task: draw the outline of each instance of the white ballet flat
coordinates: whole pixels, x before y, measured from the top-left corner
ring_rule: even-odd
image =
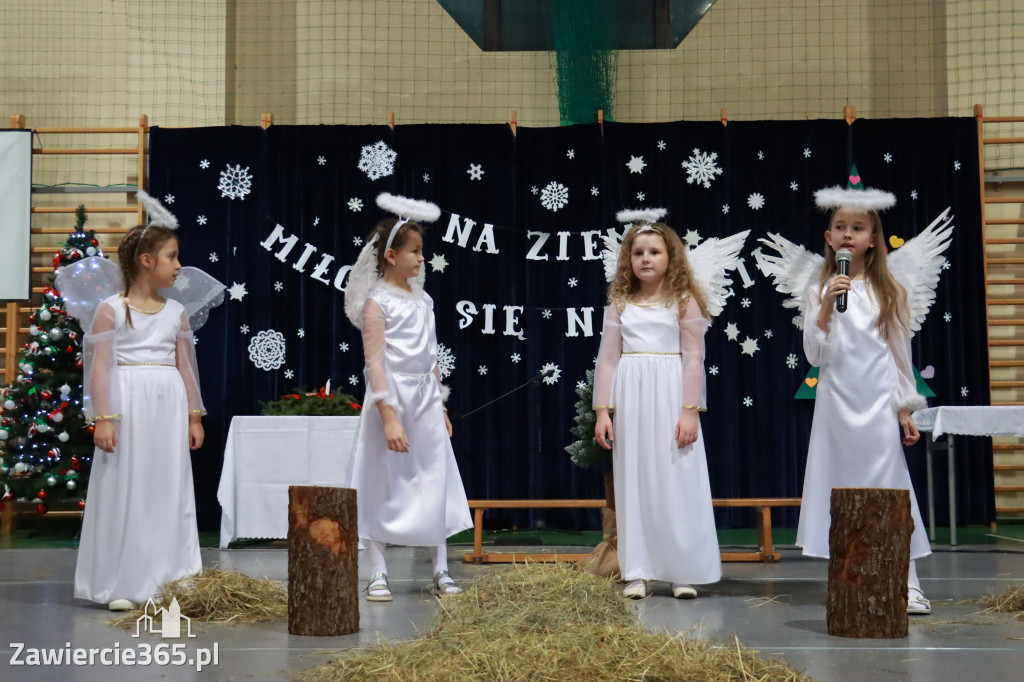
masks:
[[[695,588],[688,584],[672,583],[671,586],[671,590],[675,599],[695,599],[697,596],[697,592]]]
[[[134,609],[135,605],[132,601],[125,599],[114,599],[108,603],[108,609],[111,611],[130,611]]]
[[[649,596],[647,581],[639,578],[628,583],[623,590],[623,595],[632,599],[643,599]]]

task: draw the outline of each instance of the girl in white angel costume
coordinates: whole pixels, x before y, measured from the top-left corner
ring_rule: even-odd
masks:
[[[612,449],[620,573],[627,584],[623,594],[634,599],[649,596],[649,580],[669,581],[674,598],[696,598],[694,584],[716,583],[722,575],[704,443],[697,412],[705,410],[704,336],[712,318],[721,312],[730,280],[725,273],[734,268],[748,231],[721,240],[710,238],[688,253],[675,231],[661,221],[664,209],[619,212],[619,221],[632,224],[618,248],[611,242],[605,252],[605,268],[610,284],[595,381],[596,439],[602,447]]]
[[[794,297],[786,305],[799,308],[803,316],[803,343],[807,361],[820,367],[796,543],[807,556],[829,558],[830,496],[835,487],[873,487],[909,490],[914,528],[911,538],[908,583],[908,614],[928,614],[931,609],[918,580],[915,560],[931,552],[902,448],[916,443],[920,435],[910,413],[927,405],[924,397],[917,393],[911,358],[910,339],[928,313],[953,227],[948,208],[922,233],[888,256],[879,211],[895,205],[895,197],[887,192],[864,188],[854,167],[847,188],[833,187],[816,192],[816,205],[832,211],[825,237],[825,257],[814,255],[776,234],[762,241],[782,255],[765,258],[779,291]],[[845,248],[849,256],[848,275],[837,274],[836,254]],[[841,294],[847,296],[847,311],[838,313],[836,303]]]
[[[438,595],[453,594],[461,591],[448,572],[446,538],[472,526],[466,495],[450,441],[452,429],[443,401],[446,393],[439,376],[433,300],[422,288],[423,243],[420,222],[432,222],[441,215],[437,205],[384,193],[377,197],[378,206],[400,217],[378,222],[351,273],[345,301],[346,316],[362,331],[367,390],[346,485],[357,490],[358,532],[369,553],[372,574],[367,589],[368,601],[392,601],[384,553],[386,544],[428,546],[434,550],[434,588]]]
[[[209,309],[222,303],[224,286],[197,268],[182,268],[178,260],[177,220],[156,201],[140,190],[139,195],[151,218],[150,224],[136,226],[126,234],[118,250],[121,268],[102,257],[86,258],[59,270],[55,279],[70,312],[88,331],[84,338],[84,413],[87,420],[95,422],[95,450],[77,560],[74,597],[107,604],[111,610],[128,610],[156,593],[161,584],[202,571],[189,449],[199,449],[205,437],[200,418],[204,413],[192,333],[205,322]]]

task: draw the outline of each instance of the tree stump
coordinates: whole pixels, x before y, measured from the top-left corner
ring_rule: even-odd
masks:
[[[834,488],[831,495],[830,555],[828,581],[827,614],[828,633],[835,636],[864,638],[900,638],[908,636],[907,591],[911,535],[913,528],[909,490],[867,488]]]
[[[354,489],[308,486],[289,486],[288,578],[288,632],[297,635],[332,636],[357,632],[359,628],[358,551],[356,493]]]
[[[614,577],[619,575],[620,571],[617,555],[617,527],[615,507],[614,482],[613,474],[611,470],[604,473],[604,483],[606,499],[606,507],[601,509],[602,529],[602,540],[591,553],[575,563],[577,567],[592,574],[604,577]]]

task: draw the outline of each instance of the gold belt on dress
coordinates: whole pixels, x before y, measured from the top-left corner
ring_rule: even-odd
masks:
[[[638,351],[633,351],[629,352],[623,352],[622,355],[640,355],[663,356],[679,356],[682,354],[679,352],[660,352]]]

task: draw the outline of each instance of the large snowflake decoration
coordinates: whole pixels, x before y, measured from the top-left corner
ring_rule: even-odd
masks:
[[[217,189],[221,191],[221,197],[243,200],[251,191],[252,181],[253,177],[248,167],[243,168],[240,164],[233,166],[228,164],[225,170],[220,173],[219,182]]]
[[[753,357],[756,352],[760,350],[756,339],[752,339],[748,337],[740,344],[742,349],[741,353]]]
[[[350,211],[355,212],[361,212],[363,205],[363,201],[359,198],[352,198],[348,200],[347,205]]]
[[[795,369],[799,362],[798,357],[792,353],[787,356],[786,361],[786,365],[791,369]]]
[[[455,357],[451,350],[443,344],[438,344],[436,354],[439,373],[442,381],[451,375],[455,368]]]
[[[466,171],[469,176],[469,180],[481,181],[485,172],[482,168],[482,164],[471,163],[469,169]]]
[[[394,171],[394,164],[398,154],[383,141],[379,141],[371,145],[363,146],[357,168],[368,176],[369,180],[376,180],[382,177],[392,175]]]
[[[630,161],[625,164],[630,170],[631,174],[635,173],[639,175],[646,166],[643,156],[631,156]]]
[[[707,188],[711,188],[711,183],[715,178],[723,173],[723,169],[716,164],[717,152],[709,153],[702,152],[699,148],[694,148],[693,152],[689,159],[682,162],[682,166],[687,172],[687,184],[697,183]]]
[[[553,385],[559,381],[561,373],[559,366],[554,363],[547,363],[541,367],[540,372],[544,375],[543,382],[548,385]]]
[[[555,181],[552,181],[545,186],[541,192],[540,197],[541,204],[549,210],[556,212],[568,204],[569,194],[567,187]]]
[[[448,264],[447,260],[443,254],[434,254],[429,262],[434,272],[439,272],[443,273]]]
[[[700,234],[695,230],[689,229],[683,238],[684,243],[691,249],[698,245],[701,240]]]
[[[750,208],[756,210],[760,210],[765,204],[765,199],[763,195],[759,193],[755,192],[750,195],[747,200],[747,203]]]
[[[248,293],[246,289],[245,283],[239,283],[235,282],[227,291],[231,300],[242,301]]]
[[[485,365],[480,365],[477,371],[479,375],[483,376],[487,375],[488,371],[488,367]]]
[[[250,361],[258,368],[267,371],[279,369],[285,363],[286,347],[286,341],[284,335],[275,330],[263,330],[252,338],[248,347]]]

